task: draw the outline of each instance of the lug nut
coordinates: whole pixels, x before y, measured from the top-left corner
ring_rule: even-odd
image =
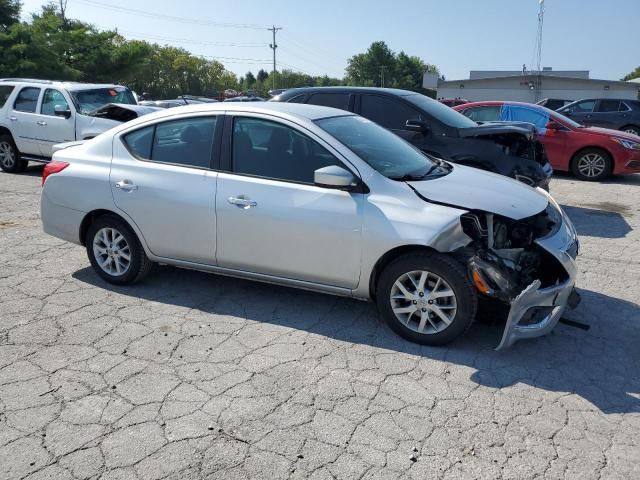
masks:
[[[424,295],[423,291],[422,293],[421,291],[419,294],[420,297],[423,297]]]
[[[417,302],[416,300],[413,300],[413,303],[414,305],[418,303]]]
[[[426,312],[427,311],[426,308],[422,308],[421,310],[422,312]]]

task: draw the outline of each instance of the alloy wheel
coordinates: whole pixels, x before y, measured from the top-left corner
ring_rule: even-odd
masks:
[[[125,274],[129,269],[131,262],[131,249],[125,238],[117,229],[106,227],[97,231],[93,240],[93,252],[98,265],[106,273],[113,276],[120,276]]]
[[[606,160],[601,154],[595,153],[589,153],[584,155],[578,160],[577,167],[579,172],[586,177],[590,178],[594,178],[598,177],[604,173],[606,168]]]
[[[14,168],[16,162],[15,153],[12,145],[8,141],[0,142],[0,163],[3,168],[10,170]]]
[[[638,129],[631,127],[629,127],[623,130],[624,132],[636,135],[640,135],[640,131]]]
[[[408,328],[421,334],[432,334],[444,331],[454,320],[457,310],[457,303],[455,293],[448,283],[441,277],[429,271],[413,271],[401,275],[393,284],[390,295],[390,299],[392,310],[399,321]]]

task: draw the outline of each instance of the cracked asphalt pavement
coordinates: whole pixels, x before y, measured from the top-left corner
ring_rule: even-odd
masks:
[[[561,324],[549,337],[519,342],[505,352],[495,352],[503,324],[496,314],[486,313],[463,338],[446,348],[419,347],[400,339],[381,323],[372,304],[157,265],[146,282],[126,289],[105,284],[90,268],[84,249],[44,235],[39,219],[40,167],[31,167],[25,175],[0,174],[0,479],[198,479],[203,478],[388,479],[640,479],[640,242],[639,175],[593,184],[563,176],[553,179],[551,191],[575,222],[582,240],[578,284],[583,303],[566,317],[592,327],[587,331]]]

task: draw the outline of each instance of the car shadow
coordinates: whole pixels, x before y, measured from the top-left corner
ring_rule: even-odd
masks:
[[[26,170],[25,171],[20,173],[20,175],[37,177],[42,176],[42,172],[44,168],[44,164],[30,162]]]
[[[631,215],[631,209],[627,206],[610,202],[602,202],[600,203],[588,204],[588,206],[581,206],[561,205],[562,208],[569,217],[573,223],[579,236],[586,236],[604,238],[623,238],[633,230],[625,218],[625,215]]]
[[[558,170],[554,170],[553,176],[557,178],[574,181],[587,186],[592,183],[607,184],[632,185],[640,185],[640,173],[625,175],[611,175],[604,180],[597,182],[582,181],[576,178],[572,173]],[[553,189],[553,179],[550,187]]]
[[[251,322],[279,325],[334,341],[373,347],[382,350],[449,362],[466,368],[452,368],[450,381],[474,383],[499,390],[517,390],[521,396],[536,395],[538,389],[556,393],[559,399],[573,393],[581,398],[571,397],[565,401],[580,402],[579,409],[589,409],[588,403],[605,413],[640,412],[640,351],[637,347],[640,331],[640,307],[634,303],[587,290],[581,291],[583,302],[567,317],[592,326],[588,331],[560,324],[549,336],[519,342],[505,351],[495,352],[504,324],[504,315],[484,311],[483,318],[473,324],[467,334],[447,347],[430,347],[413,344],[396,335],[379,318],[374,304],[282,287],[165,266],[156,266],[152,274],[142,283],[127,287],[114,286],[105,282],[90,268],[79,270],[72,275],[79,281],[114,293],[173,306],[184,307],[215,316],[199,316],[199,323],[224,322],[227,317],[243,318]]]

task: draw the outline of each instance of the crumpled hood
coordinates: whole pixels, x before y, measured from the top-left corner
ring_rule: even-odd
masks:
[[[451,173],[442,177],[421,181],[413,181],[407,182],[418,194],[426,199],[459,207],[470,210],[475,209],[497,214],[516,220],[528,217],[536,214],[547,208],[548,200],[544,194],[535,189],[515,180],[499,175],[469,167],[454,164]]]
[[[463,128],[458,129],[460,137],[464,138],[504,134],[520,134],[529,137],[535,136],[535,127],[529,123],[521,122],[486,122],[475,127]]]

